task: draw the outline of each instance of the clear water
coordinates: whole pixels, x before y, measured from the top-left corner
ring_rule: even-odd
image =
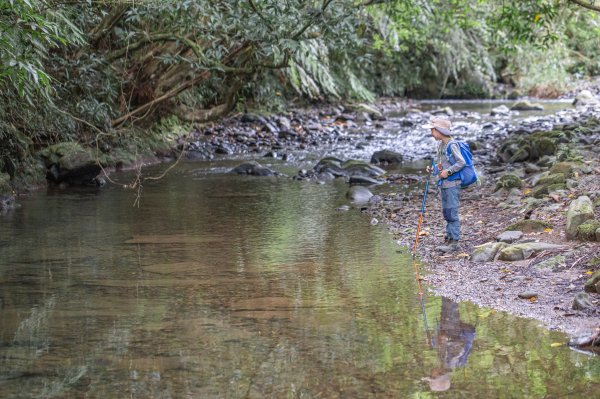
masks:
[[[382,224],[374,225],[356,209],[345,212],[336,210],[345,200],[346,185],[342,181],[324,185],[281,178],[238,177],[221,173],[232,163],[184,163],[164,179],[144,186],[139,209],[132,206],[136,195],[113,186],[98,191],[40,192],[20,201],[23,207],[0,218],[0,398],[308,398],[433,397],[439,389],[444,397],[494,398],[593,397],[599,392],[600,360],[566,348],[566,336],[540,328],[536,322],[430,296],[418,297],[411,256],[395,244]]]

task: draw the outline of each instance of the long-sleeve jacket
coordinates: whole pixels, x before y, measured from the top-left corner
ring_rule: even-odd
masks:
[[[462,169],[466,164],[466,162],[463,157],[460,150],[458,143],[450,141],[448,144],[455,162],[454,164],[451,163],[449,158],[447,154],[447,146],[445,143],[441,142],[438,149],[438,164],[442,164],[442,169],[452,172],[452,174],[456,173]],[[453,180],[443,179],[441,186],[442,188],[446,188],[458,186],[462,183],[460,179]]]

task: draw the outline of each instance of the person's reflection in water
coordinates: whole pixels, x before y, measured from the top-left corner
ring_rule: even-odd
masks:
[[[428,381],[431,391],[445,391],[449,389],[451,384],[451,373],[454,368],[460,367],[465,365],[475,336],[475,327],[460,320],[458,304],[446,298],[442,298],[441,316],[438,328],[434,338],[432,340],[433,347],[437,348],[438,360],[438,366],[433,368],[429,377],[422,378],[424,381]]]

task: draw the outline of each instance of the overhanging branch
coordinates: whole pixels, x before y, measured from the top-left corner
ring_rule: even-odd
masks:
[[[596,1],[595,0],[588,2],[581,0],[567,0],[570,2],[578,5],[585,8],[598,12],[600,12],[600,5],[595,5]]]

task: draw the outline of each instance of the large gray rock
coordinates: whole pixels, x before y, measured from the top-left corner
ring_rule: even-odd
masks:
[[[501,250],[498,257],[499,260],[508,261],[517,261],[527,259],[533,255],[546,250],[564,249],[566,247],[559,245],[554,244],[539,242],[533,242],[529,243],[522,243],[511,245]]]
[[[499,106],[491,109],[491,116],[506,116],[510,114],[510,109],[505,105],[501,105]]]
[[[42,158],[47,169],[46,175],[47,179],[56,183],[67,183],[73,185],[84,185],[95,184],[94,180],[101,171],[101,166],[97,163],[90,150],[83,148],[80,144],[73,142],[62,142],[45,148],[37,154]]]
[[[255,161],[245,163],[241,164],[231,170],[230,173],[245,175],[262,176],[275,176],[276,172],[268,168],[261,165]]]
[[[600,270],[598,270],[590,277],[592,278],[588,279],[584,286],[584,291],[587,292],[593,293],[597,292],[597,285],[600,281]]]
[[[510,109],[511,110],[516,111],[540,111],[544,110],[544,106],[538,103],[532,103],[527,100],[523,100],[525,101],[520,101],[515,103]]]
[[[379,151],[373,153],[370,162],[374,164],[398,164],[403,162],[403,157],[400,153],[387,149]]]
[[[575,297],[572,304],[572,308],[576,310],[581,310],[590,309],[594,308],[594,304],[591,302],[591,298],[588,293],[581,292],[583,293],[578,293]]]
[[[590,198],[586,196],[581,196],[575,200],[572,201],[567,212],[566,231],[567,239],[572,240],[576,238],[577,234],[577,228],[586,221],[594,218],[594,209]]]
[[[582,91],[578,93],[573,102],[573,104],[578,106],[599,105],[600,103],[600,99],[592,94],[589,90],[582,90]]]
[[[369,200],[373,195],[370,190],[363,186],[351,186],[346,194],[346,198],[353,202],[361,203],[365,203],[369,201]]]
[[[547,269],[554,270],[565,265],[566,261],[566,257],[563,255],[558,255],[553,257],[552,257],[543,261],[539,263],[535,264],[535,267],[539,269]]]
[[[509,244],[514,242],[517,241],[523,237],[523,232],[519,231],[505,231],[497,236],[496,239],[497,241],[505,243],[509,243]]]
[[[376,166],[360,160],[347,160],[340,166],[345,170],[349,176],[359,176],[376,177],[381,176],[385,174],[385,170]]]
[[[471,261],[476,262],[488,262],[493,261],[498,251],[505,247],[508,244],[501,242],[490,242],[474,247],[474,249],[471,257]]]

